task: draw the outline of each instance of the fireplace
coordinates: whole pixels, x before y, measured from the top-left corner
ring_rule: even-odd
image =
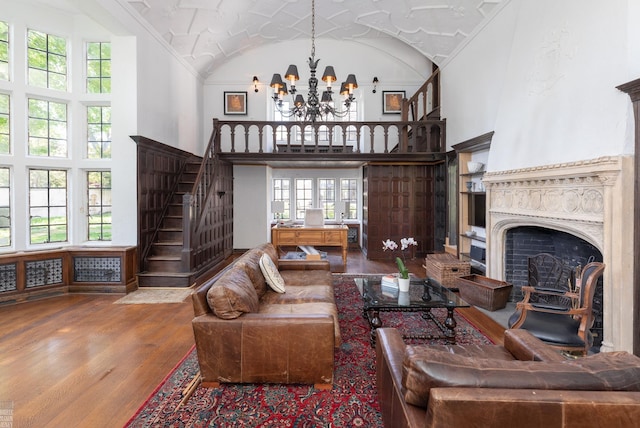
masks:
[[[632,352],[633,342],[633,242],[632,238],[633,212],[633,186],[633,158],[623,156],[602,158],[574,163],[486,173],[483,179],[487,193],[487,275],[498,280],[511,280],[517,290],[521,267],[513,264],[513,240],[528,235],[525,239],[533,238],[538,241],[530,252],[556,252],[560,258],[584,265],[586,260],[592,256],[606,265],[601,284],[601,313],[599,322],[601,331],[601,351],[622,350]]]
[[[519,226],[506,231],[504,263],[505,269],[505,280],[513,285],[510,301],[519,301],[523,299],[522,286],[535,284],[541,283],[550,288],[569,289],[568,281],[575,282],[575,271],[593,261],[602,262],[602,255],[597,248],[581,238],[568,233],[547,228],[528,226]],[[598,351],[602,343],[603,329],[603,306],[602,302],[603,294],[602,280],[598,280],[593,302],[594,316],[594,324],[591,330],[594,338],[594,351]],[[548,272],[541,265],[533,271],[538,272],[546,271],[544,277],[537,278],[530,284],[529,264],[548,264],[547,260],[552,260],[555,268]]]

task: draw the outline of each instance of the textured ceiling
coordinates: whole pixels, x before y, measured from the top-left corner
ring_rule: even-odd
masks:
[[[309,39],[311,35],[311,0],[127,0],[128,4],[145,20],[200,74],[205,77],[224,61],[245,51],[269,43],[300,39]],[[316,37],[343,40],[369,39],[366,43],[375,46],[376,39],[394,38],[412,47],[438,65],[446,59],[454,50],[490,13],[503,0],[316,0]]]

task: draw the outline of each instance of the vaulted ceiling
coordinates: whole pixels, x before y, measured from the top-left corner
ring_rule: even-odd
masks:
[[[309,39],[311,35],[311,0],[126,0],[187,62],[205,77],[221,63],[232,57],[264,44],[299,39]],[[355,41],[366,40],[367,44],[375,46],[376,40],[394,38],[410,46],[437,64],[445,60],[466,37],[473,32],[502,0],[316,0],[316,37]]]

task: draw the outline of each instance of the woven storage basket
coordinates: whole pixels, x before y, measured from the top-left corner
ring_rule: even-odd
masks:
[[[441,254],[428,254],[425,260],[425,264],[423,266],[426,270],[427,277],[435,279],[437,281],[442,285],[446,287],[451,287],[455,285],[456,278],[470,274],[470,263],[461,260],[450,254],[445,253]]]
[[[459,290],[460,296],[468,303],[490,311],[494,311],[505,307],[512,289],[512,285],[506,282],[493,279],[478,275],[461,276],[456,279],[455,283]]]

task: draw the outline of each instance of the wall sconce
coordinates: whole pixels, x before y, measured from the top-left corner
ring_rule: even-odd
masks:
[[[254,88],[254,92],[258,92],[258,86],[259,80],[257,76],[253,76],[252,83],[253,81]]]
[[[374,86],[372,92],[375,93],[377,92],[377,85],[379,82],[378,78],[376,77],[374,77],[373,80],[373,84]]]

